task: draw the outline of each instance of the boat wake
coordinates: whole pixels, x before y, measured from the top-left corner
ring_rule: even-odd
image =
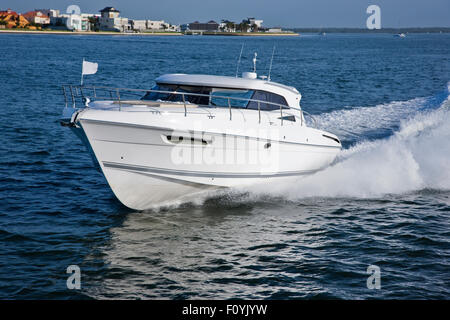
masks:
[[[447,85],[447,89],[433,96],[427,97],[421,97],[406,101],[395,101],[375,106],[365,106],[349,108],[342,110],[338,110],[316,116],[317,124],[320,129],[325,129],[339,136],[342,141],[359,141],[363,137],[370,137],[374,136],[378,138],[389,136],[399,129],[400,122],[411,118],[419,113],[437,109],[441,106],[448,100],[450,92],[450,81]]]
[[[343,139],[372,130],[378,130],[398,126],[398,130],[386,138],[375,140],[361,140],[351,147],[343,150],[333,165],[311,176],[291,180],[287,183],[271,184],[271,190],[267,193],[267,186],[254,186],[246,190],[256,195],[267,194],[293,200],[306,197],[346,197],[369,198],[377,197],[387,194],[401,194],[426,189],[450,190],[450,87],[443,100],[442,95],[429,98],[418,98],[404,102],[396,102],[375,107],[364,107],[351,110],[337,111],[321,116],[318,121]]]
[[[402,194],[426,189],[443,190],[450,190],[450,81],[446,91],[432,97],[418,98],[407,101],[398,101],[372,107],[361,107],[336,111],[316,116],[318,126],[336,134],[343,140],[353,141],[353,145],[341,151],[333,165],[310,176],[293,178],[288,178],[282,181],[271,183],[269,191],[267,184],[255,185],[202,193],[187,201],[177,201],[167,205],[170,207],[177,207],[188,204],[199,207],[208,200],[229,202],[235,200],[239,203],[258,201],[272,197],[280,197],[289,201],[295,201],[299,199],[316,197],[339,198],[376,198],[388,194]],[[385,130],[385,135],[376,139],[369,133]]]

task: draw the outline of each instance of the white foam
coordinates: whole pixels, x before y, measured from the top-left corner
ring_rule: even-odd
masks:
[[[416,115],[423,109],[430,106],[433,102],[429,100],[433,97],[422,97],[404,101],[395,101],[374,106],[369,106],[357,107],[325,113],[315,116],[319,128],[333,133],[339,136],[343,140],[358,137],[369,131],[383,129],[391,129],[397,126],[401,120],[409,119]],[[450,89],[450,82],[448,83],[447,96]],[[434,106],[439,108],[439,105]]]
[[[352,197],[365,198],[376,197],[388,194],[400,194],[428,188],[435,189],[450,190],[450,102],[448,98],[437,110],[419,112],[414,116],[405,120],[397,119],[400,123],[400,129],[387,139],[359,143],[355,146],[341,152],[335,165],[313,175],[272,185],[272,189],[269,193],[274,196],[282,196],[291,200],[307,197]],[[363,108],[362,112],[351,110],[332,112],[339,117],[341,123],[353,123],[355,114],[361,116],[354,122],[365,123],[364,127],[371,125],[375,127],[385,122],[377,120],[372,121],[373,113]],[[267,186],[254,186],[247,190],[257,194],[267,194]],[[387,114],[403,103],[388,104],[389,111],[383,112]],[[420,104],[422,99],[413,99]],[[365,120],[363,114],[370,118]],[[378,111],[384,111],[379,106]]]

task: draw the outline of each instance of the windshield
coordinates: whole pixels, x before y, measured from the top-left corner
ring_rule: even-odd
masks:
[[[160,101],[174,101],[170,99],[177,99],[176,95],[172,95],[168,93],[156,92],[152,92],[148,91],[141,99],[141,100]],[[176,87],[176,86],[171,87],[169,86],[163,86],[155,85],[155,86],[151,88],[151,90],[160,91],[175,91]]]
[[[157,84],[150,90],[159,91],[166,91],[164,92],[153,92],[149,91],[140,99],[145,100],[156,101],[179,102],[208,106],[223,107],[244,108],[258,110],[258,102],[254,101],[249,101],[247,99],[260,100],[259,106],[260,110],[268,111],[280,109],[280,105],[287,106],[287,102],[283,96],[265,91],[257,90],[234,89],[224,88],[217,88],[194,86],[189,86],[173,84]]]
[[[168,91],[171,93],[163,92],[154,92],[148,91],[140,100],[160,101],[179,102],[183,102],[183,93],[204,94],[209,95],[210,89],[202,87],[198,87],[174,85],[163,85],[159,84],[154,86],[151,90],[160,91]],[[184,101],[188,103],[204,105],[209,105],[209,100],[208,96],[202,96],[190,95],[186,94],[184,97]]]

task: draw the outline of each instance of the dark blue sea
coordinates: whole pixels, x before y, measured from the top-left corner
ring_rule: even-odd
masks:
[[[450,299],[450,34],[409,34],[404,39],[388,34],[365,35],[347,34],[307,35],[288,37],[118,36],[37,35],[0,34],[0,299],[232,299]],[[244,47],[240,71],[250,71],[254,52],[258,52],[257,72],[267,74],[273,46],[276,47],[271,76],[273,81],[297,87],[302,94],[302,107],[316,117],[320,127],[342,138],[344,147],[336,162],[330,167],[311,176],[289,182],[224,191],[190,202],[138,212],[126,208],[117,201],[102,175],[95,170],[89,155],[77,137],[58,122],[64,103],[60,85],[80,83],[81,59],[100,63],[98,73],[85,77],[85,83],[120,87],[151,88],[155,77],[165,73],[200,73],[234,75],[242,43]],[[78,265],[81,272],[81,289],[67,289],[68,265]],[[368,268],[372,264],[380,269],[380,289],[367,288]]]

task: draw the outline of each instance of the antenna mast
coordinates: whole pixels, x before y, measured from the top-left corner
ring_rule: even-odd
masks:
[[[241,49],[237,65],[236,72],[236,73],[235,77],[237,78],[238,77],[238,73],[239,67],[241,61],[241,57],[243,52],[244,44],[246,43],[243,43],[241,47]]]
[[[255,51],[254,55],[253,62],[254,69],[253,72],[256,73],[256,64],[257,58],[257,54]]]
[[[268,77],[268,81],[271,81],[271,72],[273,61],[275,49],[275,47],[274,45],[271,59],[269,70]]]

